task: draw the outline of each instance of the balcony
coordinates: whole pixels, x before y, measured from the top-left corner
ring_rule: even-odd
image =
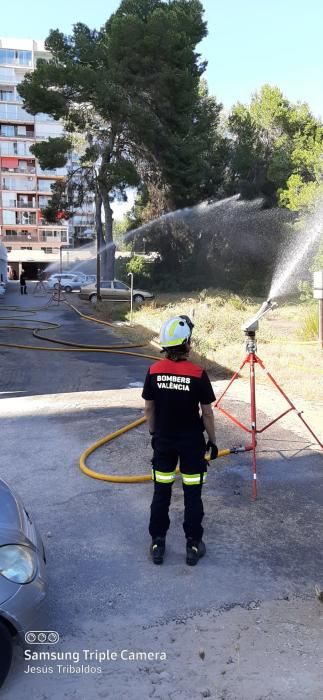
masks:
[[[12,191],[16,192],[18,190],[22,192],[36,192],[36,183],[32,183],[19,181],[19,182],[12,183],[8,183],[4,182],[2,185],[1,189],[5,190],[6,191]]]
[[[58,168],[49,170],[49,169],[44,170],[40,169],[38,173],[39,177],[62,177],[66,176],[67,172],[66,168],[62,168]]]
[[[59,220],[54,223],[52,222],[45,222],[47,221],[43,218],[41,218],[38,223],[39,226],[45,229],[48,228],[48,229],[53,228],[53,225],[56,228],[66,228],[66,223]]]
[[[52,246],[57,245],[61,243],[65,243],[67,240],[67,234],[62,233],[60,236],[56,236],[54,237],[51,235],[47,235],[44,233],[40,232],[39,237],[40,242],[47,242],[51,244]]]
[[[29,209],[37,209],[35,200],[27,202],[23,202],[15,199],[5,200],[3,195],[2,209],[16,209],[20,208]]]
[[[14,91],[12,92],[3,90],[0,90],[0,103],[13,103],[18,104],[16,105],[22,104],[23,101],[18,92]],[[0,83],[1,85],[1,80]]]
[[[27,129],[25,133],[19,133],[15,128],[14,133],[10,133],[10,130],[2,129],[0,127],[0,136],[1,138],[14,139],[31,139],[35,140],[35,136],[34,131],[27,131]]]
[[[0,119],[8,121],[34,122],[34,116],[30,114],[25,110],[19,106],[6,104],[2,104],[0,107]]]
[[[1,69],[0,72],[0,84],[5,85],[18,85],[21,81],[21,77],[16,75],[13,70],[7,69],[8,70]]]
[[[36,168],[31,166],[27,167],[28,168],[24,167],[8,168],[3,165],[1,167],[2,172],[9,172],[15,174],[15,173],[24,174],[36,174]]]
[[[13,144],[5,143],[2,141],[0,141],[0,155],[4,158],[17,158],[18,160],[21,158],[26,158],[30,160],[34,157],[27,146],[23,143],[17,143],[16,148],[12,148]],[[21,163],[17,163],[16,166],[20,165],[21,167]],[[4,163],[3,165],[5,166],[8,164]],[[9,167],[15,164],[10,165],[9,163]]]
[[[16,206],[17,208],[36,209],[36,203],[34,199],[31,203],[31,201],[26,203],[26,202],[17,201],[16,204]]]
[[[51,187],[50,183],[47,187],[41,186],[40,187],[38,183],[37,191],[38,191],[43,194],[44,193],[48,194],[49,196],[53,194],[52,189],[51,191]]]
[[[15,66],[19,67],[28,68],[32,67],[32,55],[31,51],[20,50],[0,48],[0,63],[7,66]]]
[[[13,235],[15,234],[3,234],[1,238],[2,242],[5,243],[15,243],[13,242],[21,243],[23,242],[28,244],[33,243],[39,243],[38,235],[32,234],[31,233],[27,235],[21,234]]]
[[[36,211],[32,211],[24,209],[23,211],[10,209],[2,209],[2,215],[3,225],[10,229],[12,225],[14,227],[18,226],[23,227],[36,226],[37,224]]]

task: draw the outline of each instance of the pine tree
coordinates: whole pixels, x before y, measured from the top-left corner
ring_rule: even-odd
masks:
[[[206,66],[194,49],[207,32],[200,0],[123,0],[119,8],[109,19],[100,31],[92,30],[82,23],[74,25],[72,36],[65,36],[58,30],[51,31],[45,43],[51,58],[47,61],[39,59],[35,72],[27,74],[19,89],[26,109],[32,113],[45,112],[65,122],[66,137],[36,144],[33,150],[43,167],[51,167],[66,162],[76,134],[82,134],[84,143],[76,185],[78,199],[89,188],[95,193],[97,235],[104,243],[104,275],[109,279],[114,278],[114,252],[111,200],[117,197],[126,198],[126,187],[135,186],[155,173],[170,187],[174,204],[190,203],[213,189],[217,167],[213,138],[220,107],[201,90],[200,80]],[[105,226],[103,231],[101,213],[102,205],[105,213]]]

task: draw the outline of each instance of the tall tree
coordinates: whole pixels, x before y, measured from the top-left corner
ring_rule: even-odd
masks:
[[[84,184],[95,192],[97,232],[104,242],[105,258],[105,274],[109,279],[114,277],[114,253],[111,200],[115,197],[126,197],[126,187],[138,185],[147,174],[156,173],[172,188],[174,204],[197,196],[196,192],[210,188],[210,173],[204,164],[202,177],[199,169],[210,144],[209,127],[215,128],[219,107],[201,94],[199,80],[206,67],[194,49],[207,32],[200,0],[124,0],[100,31],[91,30],[84,24],[75,24],[72,36],[65,36],[58,30],[51,31],[45,44],[51,55],[49,61],[39,60],[35,71],[27,75],[19,88],[26,109],[34,114],[41,111],[65,121],[66,136],[81,132],[85,139],[85,147],[81,156],[78,177],[78,197]],[[65,152],[60,138],[55,154],[55,141],[38,143],[33,149],[43,167],[53,167],[58,161],[62,163],[72,145],[72,138],[66,138]],[[105,226],[103,231],[101,215],[102,205],[105,213]]]
[[[323,124],[313,117],[306,105],[299,103],[293,104],[286,99],[278,88],[265,85],[254,95],[249,106],[239,104],[234,107],[228,121],[229,128],[233,137],[232,150],[232,187],[248,196],[264,195],[272,205],[279,203],[292,209],[297,209],[314,188],[322,174],[323,136]]]

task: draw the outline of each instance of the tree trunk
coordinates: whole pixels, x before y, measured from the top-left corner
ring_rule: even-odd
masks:
[[[103,198],[103,203],[105,215],[105,243],[102,252],[102,265],[104,272],[104,279],[109,280],[113,280],[115,276],[115,255],[116,247],[113,241],[113,213],[111,208],[108,194],[106,192]]]
[[[103,236],[102,217],[102,198],[100,193],[96,191],[95,198],[95,212],[96,224],[97,246],[97,262],[96,266],[97,280],[97,298],[100,302],[101,298],[100,284],[101,276],[101,256]]]

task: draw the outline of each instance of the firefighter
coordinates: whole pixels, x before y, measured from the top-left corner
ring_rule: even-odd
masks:
[[[151,508],[149,530],[152,540],[150,550],[153,562],[157,564],[163,564],[166,536],[170,524],[169,509],[177,462],[179,461],[184,493],[184,518],[183,527],[186,538],[186,563],[194,566],[207,550],[202,539],[203,531],[202,522],[204,514],[202,498],[202,486],[206,478],[206,468],[205,451],[210,450],[210,459],[215,459],[218,453],[216,442],[213,413],[211,404],[216,399],[207,373],[201,367],[188,361],[193,324],[189,318],[183,315],[171,318],[161,327],[160,344],[167,357],[151,365],[146,377],[142,395],[145,401],[145,411],[152,440],[153,455],[152,464],[152,477],[154,481],[154,490]],[[209,439],[207,445],[203,433],[205,428]]]

